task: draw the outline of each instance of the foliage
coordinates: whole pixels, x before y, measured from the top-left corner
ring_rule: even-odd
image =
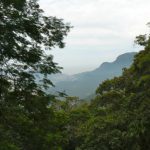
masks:
[[[50,85],[52,85],[51,81],[47,77],[48,74],[59,72],[60,67],[56,66],[58,64],[53,62],[53,56],[48,53],[50,49],[56,46],[63,48],[65,44],[63,40],[70,28],[70,24],[65,24],[62,19],[58,19],[55,17],[49,17],[45,16],[42,9],[41,10],[36,0],[0,0],[0,63],[0,136],[0,150],[37,150],[58,149],[57,142],[51,141],[51,136],[59,138],[59,135],[53,133],[53,124],[51,124],[55,118],[54,113],[50,106],[55,96],[48,95],[44,92],[44,88],[46,88]],[[40,84],[37,84],[35,77],[36,72],[44,76]]]
[[[63,100],[59,100],[55,96],[47,94],[43,90],[53,83],[47,79],[47,75],[58,72],[60,68],[53,61],[52,55],[48,55],[48,50],[55,46],[64,47],[63,39],[67,34],[70,28],[69,24],[64,24],[63,20],[52,17],[48,17],[44,16],[43,12],[40,8],[36,0],[7,0],[0,0],[0,51],[1,49],[0,58],[0,150],[88,150],[146,150],[150,149],[150,88],[150,35],[141,35],[136,38],[136,42],[144,47],[144,50],[138,53],[135,57],[132,66],[128,69],[124,69],[122,76],[109,80],[104,81],[96,90],[96,97],[90,102],[84,102],[75,97],[64,96]],[[35,78],[35,73],[39,73],[43,75],[43,80],[38,84]]]
[[[90,110],[93,115],[93,117],[87,121],[86,126],[85,135],[85,139],[82,145],[80,146],[82,150],[99,150],[97,149],[106,150],[127,150],[131,149],[141,150],[150,149],[149,143],[150,139],[150,94],[150,35],[141,35],[136,38],[137,40],[136,42],[141,45],[144,46],[144,50],[138,53],[135,57],[134,61],[132,65],[129,69],[124,69],[122,76],[109,80],[104,81],[97,89],[97,94],[96,98],[92,101],[90,106]]]

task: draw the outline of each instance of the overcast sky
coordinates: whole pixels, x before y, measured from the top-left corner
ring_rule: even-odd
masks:
[[[150,0],[40,0],[39,2],[41,7],[47,15],[51,16],[55,16],[58,18],[63,18],[65,22],[70,22],[74,27],[71,31],[66,39],[65,38],[66,46],[64,49],[59,49],[57,48],[51,52],[53,53],[55,62],[58,62],[60,66],[64,67],[63,73],[72,74],[92,70],[100,65],[103,61],[112,61],[120,54],[133,51],[138,51],[140,48],[134,44],[134,40],[137,35],[147,33],[148,29],[146,25],[150,20],[149,16],[150,12]]]

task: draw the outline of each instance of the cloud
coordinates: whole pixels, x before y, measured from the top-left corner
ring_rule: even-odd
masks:
[[[95,49],[99,55],[99,50],[103,56],[103,60],[108,59],[114,59],[114,55],[112,57],[108,57],[106,50],[110,50],[111,55],[113,51],[116,56],[122,53],[131,50],[129,51],[133,51],[138,49],[133,47],[133,43],[135,36],[147,32],[146,23],[150,21],[149,15],[150,13],[150,0],[142,0],[144,1],[138,0],[40,0],[39,2],[41,6],[44,10],[47,15],[56,16],[59,18],[63,18],[65,22],[70,22],[74,27],[68,36],[65,41],[66,41],[67,45],[64,51],[64,55],[61,53],[54,52],[56,59],[59,63],[65,67],[68,67],[67,63],[71,60],[65,59],[68,56],[66,52],[67,51],[72,59],[78,59],[77,66],[78,66],[82,63],[83,57],[82,53],[88,55],[92,55],[87,53],[91,50]],[[93,65],[95,61],[95,66],[99,65],[97,60],[96,62],[95,59],[97,57],[96,53],[92,54]],[[75,51],[79,51],[78,56],[74,55]],[[56,58],[62,58],[61,55],[64,57],[63,61]],[[73,72],[78,72],[73,70],[69,72]],[[84,64],[89,66],[90,64]],[[88,68],[87,66],[82,68]],[[89,58],[91,56],[86,56]],[[73,63],[69,63],[70,65]]]

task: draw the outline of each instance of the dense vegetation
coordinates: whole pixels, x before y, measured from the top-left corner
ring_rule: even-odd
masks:
[[[141,35],[137,37],[136,42],[144,47],[144,50],[137,54],[132,65],[129,69],[124,69],[122,76],[109,80],[104,81],[96,90],[97,97],[89,103],[80,100],[76,97],[68,97],[64,95],[63,101],[54,96],[46,94],[44,90],[51,82],[47,79],[47,75],[59,71],[58,65],[54,63],[51,55],[48,56],[43,49],[44,48],[47,50],[54,46],[64,47],[63,39],[67,34],[70,27],[61,20],[51,17],[45,17],[40,9],[36,1],[32,0],[28,1],[12,0],[7,1],[0,0],[0,68],[0,150],[146,150],[150,149],[150,85],[150,35]],[[39,86],[37,83],[33,74],[39,72],[45,77]]]
[[[53,56],[48,53],[51,48],[57,46],[63,48],[65,44],[64,44],[63,40],[71,27],[67,24],[63,23],[63,20],[52,17],[46,17],[40,8],[36,0],[0,0],[0,150],[45,150],[57,146],[55,139],[51,141],[51,134],[55,131],[53,122],[56,116],[50,106],[54,96],[48,95],[43,90],[53,83],[47,79],[47,75],[49,74],[58,72],[60,68],[53,61]],[[40,73],[43,75],[43,79],[37,85],[34,75],[36,73]]]
[[[144,50],[137,54],[132,65],[129,69],[124,69],[122,76],[109,80],[104,81],[97,89],[96,94],[97,94],[96,98],[92,100],[89,104],[79,102],[76,98],[60,102],[58,103],[61,104],[58,109],[56,109],[57,114],[63,116],[58,121],[62,120],[64,121],[62,125],[63,129],[59,131],[64,134],[63,140],[66,139],[65,146],[61,145],[63,150],[143,150],[150,149],[150,144],[149,146],[150,138],[150,37],[145,35],[137,37],[137,42],[144,46]]]

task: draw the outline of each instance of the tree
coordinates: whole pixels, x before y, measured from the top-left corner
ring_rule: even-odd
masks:
[[[84,150],[99,150],[97,149],[106,150],[128,150],[132,149],[141,150],[150,149],[149,141],[150,141],[150,96],[150,39],[150,35],[141,35],[136,38],[136,42],[142,46],[144,46],[144,50],[140,51],[135,57],[133,63],[129,69],[124,69],[122,76],[109,80],[107,80],[100,84],[96,91],[97,95],[95,99],[91,102],[90,109],[92,116],[86,123],[84,133],[84,138],[85,136],[84,142],[80,145],[80,149]]]
[[[70,28],[68,24],[64,24],[61,19],[58,19],[54,17],[47,17],[43,15],[43,11],[39,7],[37,1],[33,0],[27,1],[22,4],[22,8],[14,7],[19,5],[17,0],[14,0],[12,4],[5,4],[6,1],[0,1],[0,17],[1,21],[0,28],[1,28],[0,35],[1,42],[0,43],[1,54],[0,52],[1,79],[5,74],[5,77],[14,88],[17,83],[23,78],[29,79],[33,81],[34,79],[33,73],[39,73],[44,74],[45,78],[43,79],[44,83],[50,83],[46,78],[47,74],[55,73],[59,71],[56,63],[54,63],[52,55],[49,55],[45,52],[49,50],[53,47],[58,46],[63,49],[64,45],[63,40]]]
[[[70,25],[63,23],[63,19],[58,19],[55,17],[48,17],[44,15],[43,11],[40,7],[36,0],[7,0],[0,0],[0,70],[0,135],[1,133],[0,141],[1,149],[4,150],[36,150],[41,149],[45,150],[50,148],[54,149],[58,149],[56,142],[55,144],[49,140],[52,126],[50,123],[54,116],[52,110],[50,107],[51,100],[55,97],[46,94],[43,89],[46,88],[50,85],[52,85],[51,81],[47,79],[47,75],[53,73],[59,72],[60,68],[57,64],[53,62],[53,56],[47,52],[57,45],[62,48],[66,45],[63,41],[64,37],[66,36],[70,29]],[[36,81],[35,74],[39,73],[43,75],[43,79],[39,85]]]

